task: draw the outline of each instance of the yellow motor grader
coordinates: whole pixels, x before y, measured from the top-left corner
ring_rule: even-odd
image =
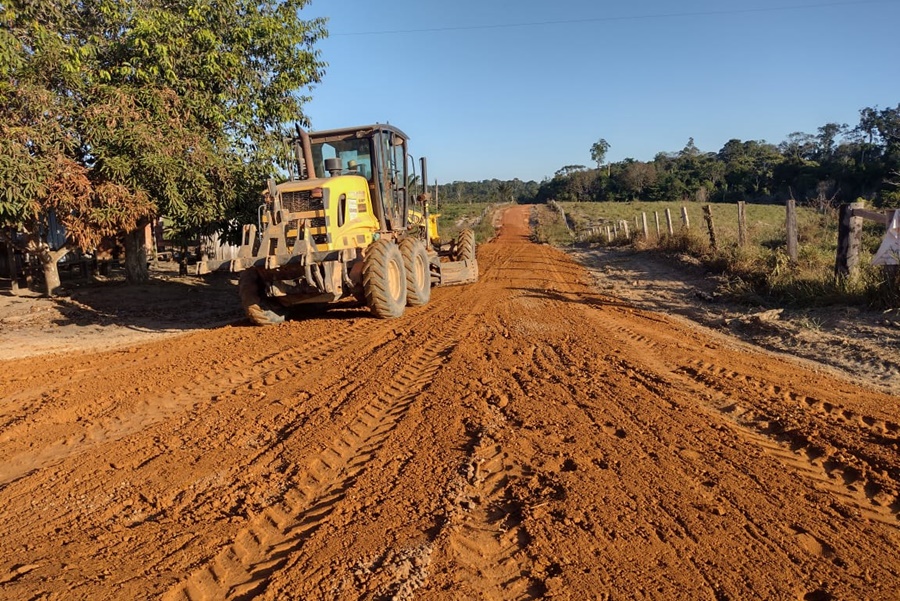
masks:
[[[258,215],[258,223],[244,225],[238,258],[225,261],[208,261],[200,265],[200,273],[221,269],[239,273],[240,300],[249,318],[259,326],[283,322],[290,306],[331,303],[352,296],[367,305],[376,317],[393,318],[403,315],[406,306],[418,306],[428,303],[433,285],[463,284],[478,281],[474,233],[466,229],[454,240],[442,243],[438,235],[436,216],[429,213],[428,193],[412,198],[409,169],[408,136],[394,126],[378,124],[308,133],[297,125],[295,138],[290,141],[294,157],[289,180],[278,184],[270,178]],[[421,181],[427,182],[427,165],[421,158]]]

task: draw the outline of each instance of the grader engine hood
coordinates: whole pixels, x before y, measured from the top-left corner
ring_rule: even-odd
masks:
[[[353,174],[328,178],[286,182],[275,187],[277,192],[271,210],[273,225],[286,223],[285,232],[286,241],[300,237],[312,245],[314,251],[330,251],[365,246],[372,242],[372,234],[379,229],[378,221],[373,212],[368,183],[365,178]],[[309,238],[305,236],[304,227],[309,227]]]
[[[222,270],[237,272],[249,267],[273,269],[289,264],[306,264],[330,254],[337,255],[366,247],[371,244],[380,228],[378,220],[374,213],[367,179],[356,175],[343,175],[334,177],[285,182],[277,185],[271,181],[261,208],[258,224],[248,224],[243,227],[242,242],[236,258],[222,261],[206,261],[203,266],[203,272]]]

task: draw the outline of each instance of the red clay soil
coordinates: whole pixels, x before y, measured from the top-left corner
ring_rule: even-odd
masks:
[[[638,310],[591,288],[589,275],[565,254],[528,241],[528,208],[515,207],[506,212],[498,237],[478,248],[481,279],[476,285],[436,289],[430,303],[396,320],[378,320],[353,305],[267,329],[235,324],[108,352],[34,357],[0,364],[0,599],[684,599],[890,600],[900,598],[900,412],[897,398],[874,391],[653,312]]]

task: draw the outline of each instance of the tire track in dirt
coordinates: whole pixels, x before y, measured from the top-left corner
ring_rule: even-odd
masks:
[[[663,329],[644,335],[609,318],[609,313],[620,315],[632,313],[625,309],[606,312],[605,327],[599,322],[589,327],[624,334],[626,340],[637,348],[619,347],[631,351],[622,354],[632,357],[628,361],[621,358],[607,359],[614,369],[645,390],[639,397],[646,399],[648,394],[657,399],[661,407],[669,406],[679,412],[696,404],[679,399],[680,393],[704,399],[703,390],[686,386],[677,373],[669,372],[670,368],[678,365],[671,355],[653,353],[656,348],[669,351],[674,347],[683,347],[683,339],[669,334]],[[818,547],[826,550],[821,555],[838,563],[842,561],[824,538],[811,533],[801,526],[794,524],[785,543],[772,544],[785,539],[774,537],[771,527],[765,529],[746,508],[746,499],[728,494],[710,498],[711,505],[705,506],[715,515],[741,515],[746,522],[745,530],[760,548],[766,548],[781,556],[795,553],[794,546],[798,544],[813,556],[817,545],[808,542],[819,541]],[[578,406],[588,411],[591,421],[610,436],[630,436],[635,428],[644,440],[659,430],[661,421],[677,431],[685,418],[679,414],[646,412],[646,405],[632,410],[630,403],[620,403],[618,408],[626,413],[631,426],[621,430],[615,420],[597,418],[590,406],[578,401]],[[541,348],[538,353],[533,354],[536,373],[562,373],[561,366],[573,365],[577,360],[553,344]],[[643,503],[666,511],[670,519],[681,527],[664,526],[657,532],[661,541],[665,542],[675,536],[679,536],[679,530],[698,543],[698,539],[691,533],[692,526],[684,521],[684,510],[649,497]],[[728,596],[728,586],[723,587],[722,579],[703,565],[692,560],[693,570],[703,576],[711,590],[722,591],[722,595]],[[723,467],[729,464],[738,472],[745,470],[740,462],[734,462],[734,458],[717,453],[713,463]],[[677,448],[705,447],[699,440],[691,441],[693,430],[683,433]],[[593,392],[572,384],[569,390],[576,399],[580,397],[580,392],[593,396]],[[876,431],[887,427],[874,418],[864,418],[862,422],[875,425]],[[743,439],[761,449],[765,449],[767,441]],[[777,585],[770,581],[760,585],[772,591],[777,591]],[[672,447],[673,441],[660,438],[659,442],[664,447]],[[633,361],[640,356],[639,363],[649,362],[650,370]],[[643,323],[638,314],[632,323]],[[649,458],[659,461],[655,453],[651,453]],[[698,483],[706,487],[708,479]],[[586,309],[588,319],[594,316]],[[717,345],[709,345],[710,350],[715,350]],[[666,345],[657,341],[667,339]],[[712,424],[722,420],[713,418]],[[713,479],[708,485],[715,486]],[[581,319],[572,319],[575,324]],[[578,344],[586,343],[582,338]],[[650,448],[660,445],[649,444]]]
[[[678,414],[655,408],[683,410],[684,402],[673,400],[672,383],[626,359],[608,359],[610,370],[624,377],[612,390],[597,380],[587,379],[579,384],[567,385],[573,402],[567,404],[571,412],[582,414],[609,443],[595,444],[598,449],[608,449],[624,445],[638,435],[649,450],[637,449],[638,453],[655,463],[666,462],[665,474],[682,482],[692,482],[699,493],[693,503],[696,508],[714,515],[738,514],[751,524],[755,521],[743,508],[738,499],[715,493],[716,477],[697,463],[703,457],[694,449],[706,449],[706,453],[715,453],[715,459],[707,458],[722,470],[727,466],[739,471],[741,467],[733,459],[710,448],[707,440],[695,431],[682,431],[676,440],[667,433],[678,430],[680,424]],[[652,536],[665,545],[671,540],[686,539],[700,546],[702,534],[693,532],[699,524],[685,515],[685,509],[664,492],[643,490],[626,485],[638,507],[655,507],[657,514],[652,523]],[[564,348],[549,346],[534,354],[535,373],[559,373],[561,366],[578,365],[579,360]],[[596,453],[589,447],[583,450],[592,463],[605,469],[626,469],[619,459],[613,460],[609,449]],[[775,553],[785,553],[786,549],[777,545],[759,528],[747,528],[747,532],[759,547]],[[723,587],[716,576],[694,559],[688,558],[693,569],[714,589]],[[639,405],[623,402],[611,407],[595,400],[615,394],[639,397],[644,401]],[[663,476],[652,472],[640,474],[640,479],[654,479]],[[667,449],[669,457],[664,457],[660,449]],[[637,463],[632,455],[631,461]]]
[[[316,347],[315,353],[292,349],[272,354],[261,364],[248,366],[248,362],[234,359],[226,363],[219,363],[215,372],[180,388],[181,399],[184,403],[185,417],[191,421],[211,407],[219,407],[221,403],[237,396],[252,398],[264,394],[275,384],[287,382],[296,377],[304,377],[315,370],[315,366],[338,350],[346,351],[345,345],[351,345],[356,353],[370,353],[394,340],[390,323],[363,319],[352,323],[347,327],[315,341],[315,345],[322,341],[322,347]],[[427,319],[436,312],[444,311],[450,300],[446,298],[410,313],[421,319]],[[159,402],[151,397],[140,400],[140,404],[150,407],[154,419],[141,422],[145,428],[159,422],[166,415],[160,415]],[[91,441],[94,446],[115,441],[130,433],[119,428],[118,436],[109,436],[103,431]],[[142,465],[160,456],[164,451],[157,451],[139,461]],[[327,382],[316,377],[314,386],[308,390],[313,392]],[[96,459],[92,454],[85,454],[84,463],[91,463]],[[123,412],[124,417],[134,423],[137,416]],[[114,419],[119,419],[114,416],[103,423],[106,427]],[[304,324],[292,323],[293,329],[300,328]],[[229,374],[228,366],[235,366],[234,373]],[[212,394],[225,389],[229,391],[218,395]],[[181,415],[181,411],[174,411],[171,415]],[[121,464],[117,457],[109,460]],[[197,386],[197,382],[209,384]],[[319,358],[319,352],[326,353]],[[343,326],[343,322],[334,322]]]
[[[357,311],[262,330],[229,328],[175,340],[173,357],[155,359],[167,346],[154,342],[131,353],[93,355],[92,360],[130,366],[115,373],[135,388],[143,359],[153,370],[143,396],[185,395],[183,410],[117,440],[107,440],[1,489],[0,598],[153,598],[436,600],[460,598],[808,599],[896,598],[898,527],[865,514],[842,495],[855,486],[856,502],[869,511],[859,495],[896,481],[897,413],[890,399],[764,353],[753,352],[659,314],[635,310],[584,285],[580,269],[554,250],[529,243],[520,226],[478,249],[483,278],[471,287],[438,288],[430,304],[394,321],[363,320]],[[97,399],[87,423],[124,418],[138,403],[116,398],[112,386],[83,375],[51,387],[71,390],[71,403],[86,408]],[[254,378],[250,363],[295,348],[314,347],[319,339],[363,322],[368,335],[294,370],[290,360],[275,359]],[[859,470],[859,480],[846,484],[846,471],[818,474],[780,454],[802,455],[822,447],[831,459]],[[16,430],[22,444],[39,449],[67,429],[46,422]],[[19,399],[49,415],[58,401],[36,393]],[[9,378],[35,389],[40,378],[18,363]],[[519,223],[527,211],[517,207],[509,219]]]
[[[219,395],[243,388],[249,389],[293,376],[310,367],[345,345],[362,341],[368,334],[365,322],[360,321],[318,340],[315,347],[290,348],[249,365],[238,359],[216,363],[211,371],[195,376],[182,386],[161,396],[140,398],[127,414],[100,417],[87,426],[65,438],[49,444],[36,453],[30,452],[8,458],[0,472],[0,491],[7,484],[30,473],[47,467],[74,455],[87,451],[96,444],[118,440],[153,424],[167,419],[201,403],[209,403]],[[2,439],[14,438],[17,432],[13,429],[2,431]],[[44,419],[53,419],[52,414]]]
[[[289,436],[289,430],[277,422],[291,421],[290,415],[302,414],[303,400],[318,394],[331,399],[332,409],[322,408],[323,412],[336,411],[341,402],[361,386],[362,382],[348,381],[338,375],[336,382],[328,369],[311,381],[307,376],[316,370],[314,363],[289,367],[300,369],[296,377],[284,377],[287,371],[274,369],[267,377],[221,396],[214,401],[196,402],[178,421],[175,432],[184,445],[188,441],[221,440],[218,430],[223,424],[203,416],[211,411],[218,413],[229,411],[228,406],[262,407],[260,400],[267,395],[281,406],[279,419],[274,422],[268,416],[251,428],[259,433],[259,441],[251,441],[243,433],[237,441],[241,447],[265,445],[274,438],[265,433],[267,428],[278,433],[274,440]],[[83,479],[84,485],[77,495],[66,494],[57,501],[46,504],[34,516],[42,521],[58,519],[88,510],[103,528],[99,536],[107,539],[109,525],[133,527],[154,516],[177,516],[197,503],[219,505],[223,488],[237,477],[236,469],[225,464],[211,477],[203,476],[187,483],[181,491],[175,490],[160,498],[140,496],[140,483],[124,482],[111,491],[101,474]],[[95,452],[81,454],[75,463],[71,461],[54,479],[65,473],[91,473],[98,461],[107,468],[114,463],[120,469],[145,471],[143,467],[154,462],[162,466],[173,449],[172,443],[161,445],[154,443],[172,427],[163,426],[162,432],[157,428],[147,430],[148,435],[157,429],[158,434],[138,446],[126,441],[132,455],[123,462],[121,451],[115,452],[110,446],[114,441],[97,442]],[[390,323],[366,320],[370,333],[364,344],[357,344],[356,353],[372,353],[381,348],[381,356],[375,361],[382,361],[386,351],[385,340],[394,340],[393,328]],[[266,459],[273,466],[252,467],[261,460],[252,460],[238,482],[255,473],[263,475],[277,469],[280,461],[277,455]],[[286,405],[277,399],[295,397],[293,379],[303,383],[299,406],[295,409],[295,401],[287,401]],[[26,504],[34,493],[29,485],[21,494],[7,498],[13,501],[18,498]],[[202,431],[184,430],[185,423],[204,427]],[[427,311],[415,311],[421,317],[426,319]],[[18,527],[28,527],[28,523],[19,521]]]
[[[539,598],[544,592],[541,583],[530,578],[531,563],[526,553],[530,538],[523,526],[523,506],[512,490],[511,483],[527,475],[510,457],[503,447],[482,429],[478,432],[471,458],[465,468],[465,480],[456,485],[448,513],[449,519],[440,536],[440,544],[447,547],[452,558],[467,575],[465,589],[457,592],[471,598],[495,600],[504,599],[526,600]]]
[[[173,390],[164,391],[157,395],[137,389],[127,411],[111,407],[93,419],[85,420],[64,438],[50,441],[39,450],[10,455],[0,472],[0,489],[23,476],[56,464],[67,458],[87,451],[99,444],[119,440],[154,424],[171,418],[191,409],[198,411],[228,395],[264,386],[302,374],[337,351],[360,346],[370,351],[387,341],[372,336],[371,320],[362,318],[333,330],[309,343],[285,348],[252,362],[235,356],[210,363],[210,369],[192,374],[186,382]],[[26,423],[24,416],[30,411],[41,411],[40,401],[22,404],[15,422],[31,429],[42,422],[57,423],[68,410],[65,406],[38,414],[38,419],[32,414]],[[450,300],[441,299],[415,311],[419,319],[444,312]],[[0,428],[0,442],[16,440],[20,435],[13,424],[6,428]],[[297,328],[295,322],[282,329]]]
[[[777,401],[787,401],[814,409],[841,423],[852,422],[855,427],[865,429],[876,443],[889,445],[898,442],[897,436],[885,436],[884,432],[895,431],[893,422],[882,422],[873,418],[858,417],[855,413],[794,392],[777,386],[768,386],[748,376],[711,364],[696,362],[694,367],[682,368],[679,372],[720,393],[720,402],[709,403],[710,408],[726,418],[742,435],[788,467],[808,477],[865,517],[900,529],[900,498],[894,489],[886,489],[883,478],[880,483],[867,476],[871,471],[885,469],[858,449],[847,447],[839,450],[824,442],[815,443],[802,429],[786,427],[780,417],[766,414],[743,404],[741,400],[734,398],[722,382],[738,379],[761,396],[770,395]],[[847,460],[847,453],[856,460]]]
[[[780,413],[786,410],[817,414],[835,425],[863,431],[866,442],[887,448],[900,442],[900,427],[896,422],[858,413],[830,402],[823,401],[703,360],[690,360],[687,365],[674,368],[671,373],[687,376],[705,389],[713,390],[718,397],[734,398],[736,387],[743,395],[752,390],[764,404],[762,408],[750,409],[751,403],[742,408],[732,402],[707,403],[716,413],[738,428],[747,441],[758,446],[790,468],[810,477],[821,486],[869,518],[898,527],[900,502],[896,487],[900,477],[895,468],[881,459],[869,456],[859,448],[836,448],[824,441],[814,443],[802,430],[785,428],[778,416],[763,408],[774,404]],[[625,336],[628,342],[646,350],[641,356],[658,364],[676,366],[669,358],[657,353],[657,349],[670,349],[672,336],[662,331],[655,331],[652,338],[631,327],[613,323],[609,329]],[[890,475],[887,479],[866,477],[873,471]],[[856,461],[848,461],[842,457],[849,453]]]
[[[900,423],[860,414],[839,405],[810,396],[804,395],[775,384],[770,384],[729,368],[698,360],[690,362],[690,367],[681,368],[683,372],[707,385],[717,385],[718,389],[724,387],[718,383],[725,381],[735,382],[754,391],[759,396],[768,398],[775,402],[782,401],[787,404],[811,410],[838,424],[845,424],[868,431],[874,442],[881,444],[890,444],[900,441]]]
[[[280,501],[269,506],[246,528],[239,532],[234,542],[216,555],[211,564],[194,572],[188,579],[164,595],[164,599],[249,599],[262,590],[272,575],[286,566],[292,555],[300,551],[305,541],[319,528],[350,489],[421,392],[459,342],[459,334],[467,317],[463,315],[446,324],[445,333],[417,352],[382,393],[362,410],[356,419],[337,436],[336,441],[308,463],[291,489],[286,492]]]

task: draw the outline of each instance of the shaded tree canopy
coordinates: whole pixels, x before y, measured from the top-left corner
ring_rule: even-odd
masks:
[[[295,121],[304,123],[302,90],[321,79],[324,67],[314,44],[326,35],[324,20],[303,20],[300,13],[307,0],[13,0],[0,3],[0,185],[0,223],[25,230],[32,240],[51,211],[67,229],[70,244],[90,248],[102,235],[135,228],[150,215],[165,215],[183,227],[203,227],[234,214],[253,195],[280,149],[285,126]]]

